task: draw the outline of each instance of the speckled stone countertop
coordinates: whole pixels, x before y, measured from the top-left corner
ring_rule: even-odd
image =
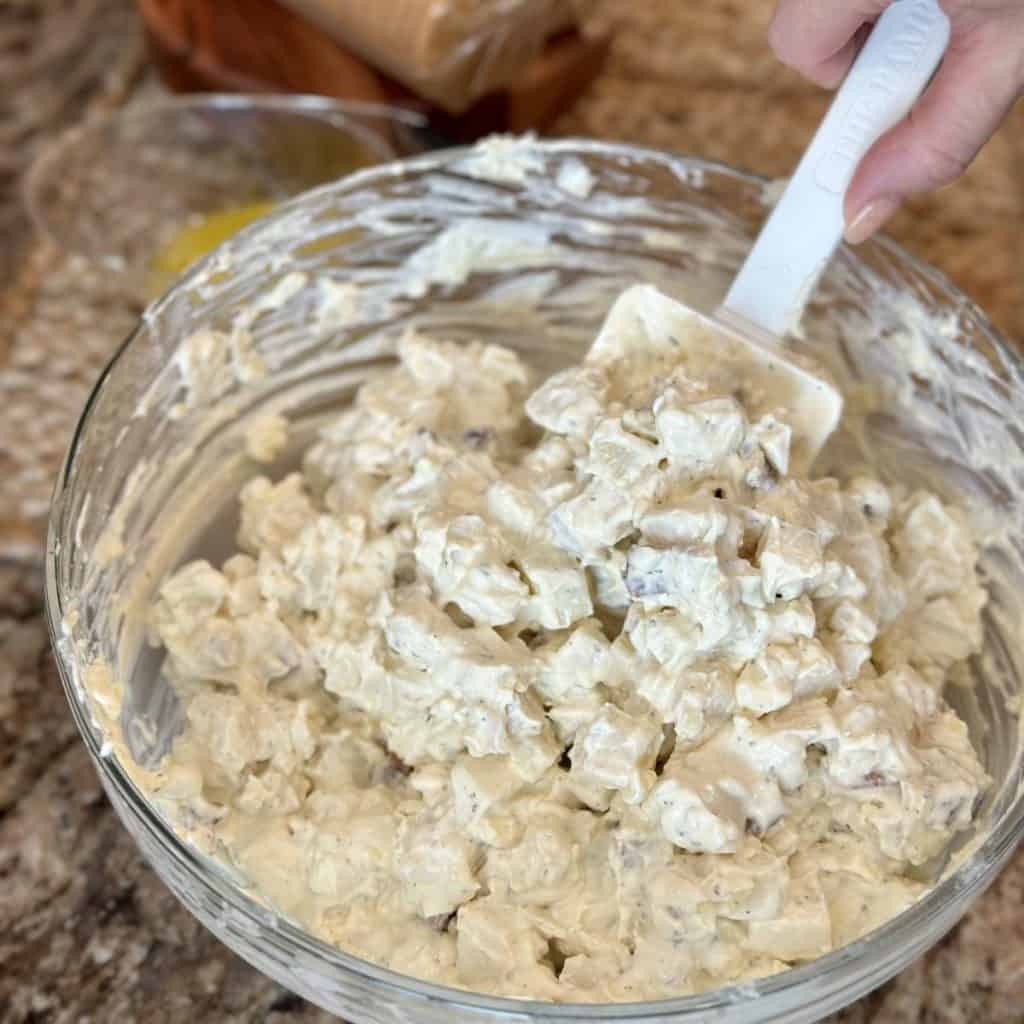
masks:
[[[0,5],[0,1024],[118,1022],[189,1024],[314,1022],[331,1019],[248,968],[201,928],[156,879],[110,811],[67,711],[48,646],[41,609],[43,524],[53,476],[89,387],[136,314],[115,290],[32,239],[17,199],[17,180],[29,157],[56,129],[96,108],[128,102],[145,64],[127,0],[21,0]],[[559,132],[630,140],[708,156],[776,176],[790,169],[828,98],[774,62],[764,43],[770,0],[597,0],[600,18],[618,26],[612,59],[585,99],[558,127]],[[1024,110],[1018,109],[961,182],[952,189],[916,201],[894,221],[891,233],[962,286],[1009,336],[1024,340]],[[1022,1024],[1024,1020],[1024,850],[942,944],[885,987],[831,1020],[848,1024]],[[74,22],[92,27],[75,39]]]

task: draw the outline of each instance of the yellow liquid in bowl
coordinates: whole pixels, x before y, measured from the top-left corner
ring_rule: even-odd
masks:
[[[160,294],[194,262],[208,253],[249,224],[268,213],[274,208],[275,203],[267,200],[212,213],[182,227],[152,259],[147,290],[153,298]]]

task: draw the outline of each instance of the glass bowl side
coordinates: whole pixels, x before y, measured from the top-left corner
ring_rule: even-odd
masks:
[[[414,134],[421,120],[415,114],[388,107],[302,96],[201,94],[156,100],[97,116],[65,133],[42,152],[28,172],[24,188],[26,206],[37,230],[58,246],[121,273],[146,265],[172,232],[185,226],[190,218],[285,199],[366,166],[420,150]]]
[[[68,696],[116,809],[164,880],[232,948],[289,987],[356,1022],[449,1019],[457,1007],[460,1020],[695,1020],[713,1010],[720,1021],[813,1020],[878,985],[938,939],[993,876],[1024,829],[1019,748],[1004,702],[1019,691],[1022,654],[999,614],[986,623],[997,659],[974,668],[984,688],[974,712],[977,734],[989,733],[988,769],[999,782],[981,814],[991,828],[962,866],[914,908],[856,944],[785,974],[720,992],[657,1003],[601,1007],[554,1006],[475,996],[410,980],[321,944],[249,897],[222,868],[182,842],[132,779],[165,750],[176,726],[174,700],[159,677],[159,658],[145,648],[140,616],[164,572],[191,554],[224,555],[233,524],[229,497],[256,468],[246,460],[241,436],[257,410],[286,411],[293,421],[292,449],[271,472],[286,470],[325,417],[345,403],[361,379],[390,363],[395,335],[410,326],[465,340],[480,337],[517,348],[543,373],[578,358],[618,290],[638,280],[648,281],[700,308],[715,305],[765,212],[763,183],[716,165],[628,147],[572,142],[541,145],[548,170],[564,160],[580,160],[595,179],[588,196],[566,194],[545,174],[514,182],[474,178],[469,154],[458,150],[367,171],[297,199],[227,243],[156,304],[104,374],[81,421],[55,494],[47,565],[49,619]],[[837,438],[832,458],[858,457],[869,444],[889,474],[905,475],[908,451],[932,466],[981,519],[1001,516],[1011,542],[987,551],[989,578],[1011,605],[1024,590],[1019,566],[1024,526],[1024,450],[1008,416],[1022,396],[1020,361],[960,292],[887,242],[839,258],[808,316],[808,334],[845,383],[857,390],[876,380],[908,400],[868,416],[864,436]],[[239,309],[288,279],[288,299],[262,311],[249,328],[267,374],[243,382],[226,372],[190,382],[182,372],[181,341],[200,326],[230,331]],[[358,285],[358,310],[340,320],[325,313],[323,281]],[[892,339],[914,331],[939,362],[925,381]],[[98,701],[83,680],[99,660],[113,667],[109,701]],[[461,255],[464,273],[452,274],[438,257],[442,235]],[[511,276],[498,266],[495,236],[511,244],[519,268]],[[976,465],[982,443],[1003,461]]]

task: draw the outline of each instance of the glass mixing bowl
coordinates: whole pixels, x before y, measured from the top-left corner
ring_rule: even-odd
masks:
[[[883,476],[924,483],[964,505],[986,536],[982,565],[992,598],[985,617],[986,651],[967,668],[975,686],[951,686],[950,698],[966,718],[994,782],[979,810],[974,834],[963,838],[937,884],[918,904],[861,940],[787,973],[705,994],[645,1004],[557,1005],[476,995],[403,977],[321,943],[262,903],[227,867],[184,843],[139,786],[140,771],[160,758],[179,725],[176,699],[160,673],[161,653],[145,646],[141,617],[164,573],[190,556],[224,557],[237,518],[232,503],[240,482],[260,469],[245,458],[242,435],[255,410],[286,411],[293,421],[292,448],[270,471],[288,470],[324,418],[347,403],[360,382],[392,362],[394,335],[411,325],[459,339],[480,338],[513,346],[544,373],[579,357],[617,291],[641,279],[705,308],[717,301],[767,211],[765,183],[719,165],[626,146],[568,141],[538,144],[529,159],[497,168],[472,151],[450,151],[370,169],[298,198],[224,244],[151,308],[104,372],[83,414],[55,491],[47,555],[47,596],[50,627],[70,706],[114,808],[158,874],[199,919],[242,957],[289,988],[356,1024],[605,1021],[809,1022],[853,1000],[899,971],[947,931],[996,874],[1024,832],[1020,730],[1011,710],[1020,694],[1024,649],[1017,624],[1024,590],[1024,434],[1017,425],[1024,389],[1022,360],[954,286],[885,239],[837,256],[804,320],[808,340],[793,343],[820,354],[840,380],[862,429],[841,431],[821,459],[850,467],[870,455]],[[227,328],[239,309],[287,278],[251,326],[267,375],[242,381],[223,369],[184,386],[181,341],[199,326]],[[358,284],[357,309],[341,317],[323,315],[324,279]],[[457,265],[438,259],[441,233]]]
[[[209,237],[225,237],[277,203],[366,166],[424,151],[421,133],[426,121],[420,115],[393,107],[355,101],[338,101],[319,96],[215,93],[159,97],[95,116],[68,130],[40,153],[25,176],[25,205],[38,232],[69,254],[79,255],[121,277],[145,297],[154,298],[170,286],[179,269],[179,252],[198,247]]]

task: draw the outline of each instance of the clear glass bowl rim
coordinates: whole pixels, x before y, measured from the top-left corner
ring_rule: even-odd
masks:
[[[140,121],[164,114],[186,111],[234,111],[288,113],[320,118],[327,122],[336,119],[335,126],[340,130],[346,128],[345,119],[363,118],[402,123],[410,128],[424,128],[427,122],[424,116],[408,109],[368,101],[336,99],[315,94],[198,92],[178,95],[160,96],[133,106],[108,110],[69,128],[42,149],[29,166],[21,186],[22,199],[35,231],[52,245],[63,246],[63,240],[53,228],[38,194],[53,165],[65,166],[69,156],[85,137],[117,122]],[[364,134],[367,129],[354,121],[356,133]]]
[[[45,560],[45,604],[48,628],[63,687],[77,727],[105,783],[113,788],[138,820],[194,882],[257,927],[270,928],[324,971],[355,974],[365,981],[429,1003],[525,1019],[536,1013],[548,1020],[700,1019],[709,1012],[719,1014],[748,1003],[776,1003],[779,1015],[768,1018],[782,1021],[801,990],[809,1000],[849,987],[856,989],[853,999],[891,977],[956,923],[971,901],[987,888],[1024,836],[1024,786],[971,855],[913,906],[862,938],[814,960],[775,975],[693,995],[654,1001],[619,1003],[556,1003],[484,995],[419,980],[359,958],[316,938],[251,898],[243,889],[211,873],[198,854],[179,838],[98,740],[88,709],[79,696],[73,675],[82,668],[67,657],[68,645],[61,642],[65,602],[58,574],[66,493],[77,453],[99,393],[124,353],[147,334],[148,316],[144,315],[103,369],[83,409],[56,482],[49,518]],[[771,180],[717,161],[631,144],[567,138],[537,143],[551,153],[592,153],[634,160],[654,160],[678,169],[681,180],[693,180],[693,174],[718,176],[740,186],[763,189]],[[380,177],[421,172],[444,165],[470,152],[469,147],[453,147],[364,169],[294,197],[234,236],[236,242],[289,212],[309,197],[334,190],[341,194],[367,186]],[[927,264],[885,236],[870,241],[897,264],[909,269],[976,325],[989,342],[1020,363],[1021,355],[994,327],[981,309],[940,271]],[[187,288],[218,255],[218,250],[196,262],[150,310],[158,310],[173,292]],[[921,942],[935,919],[946,915],[955,908],[938,932]],[[877,979],[868,987],[861,982],[866,974]]]

